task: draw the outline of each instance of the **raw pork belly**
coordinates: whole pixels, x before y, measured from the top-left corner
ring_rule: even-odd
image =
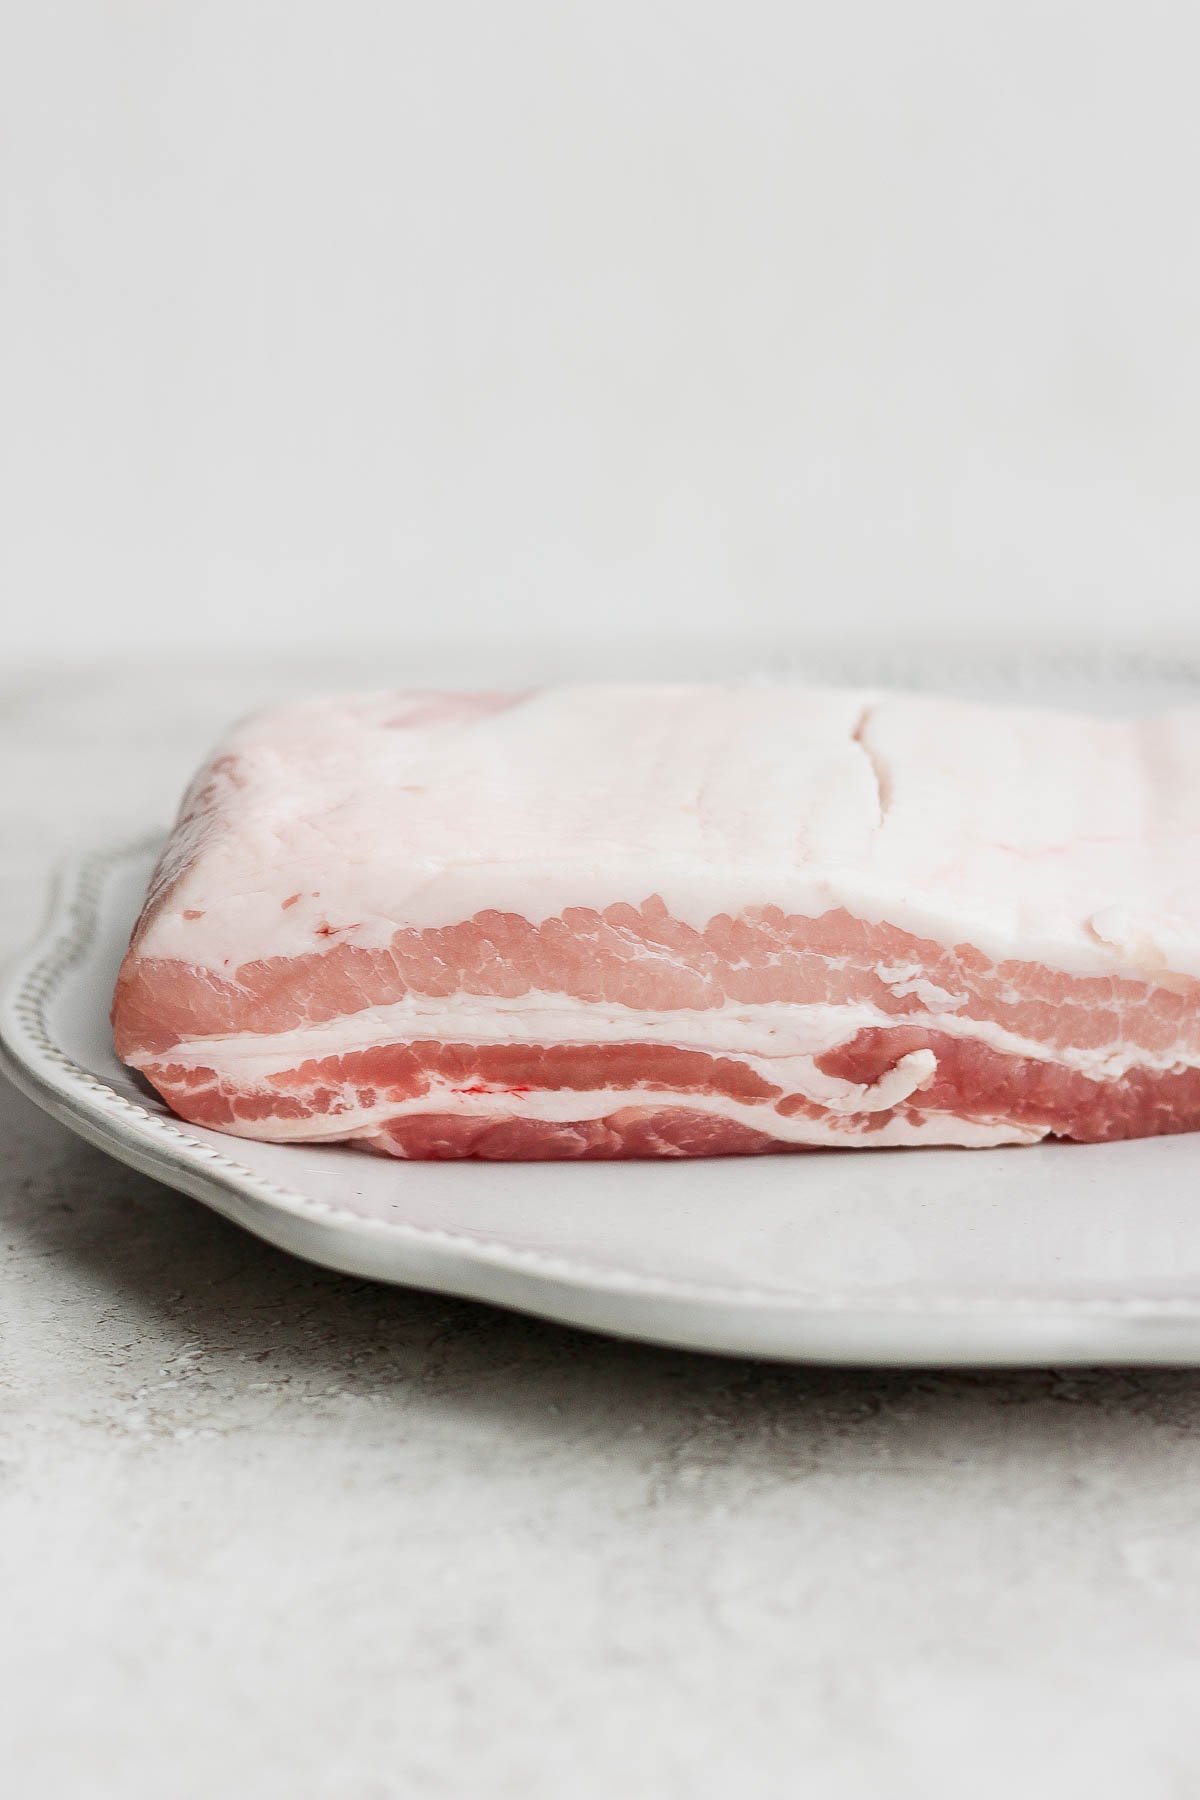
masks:
[[[184,1118],[232,1134],[302,1143],[346,1141],[397,1157],[522,1159],[684,1156],[838,1146],[1027,1144],[1048,1136],[1102,1141],[1200,1126],[1200,713],[1118,721],[851,691],[750,685],[722,687],[588,687],[521,694],[380,694],[290,704],[240,726],[193,785],[154,879],[118,980],[112,1016],[118,1050]]]

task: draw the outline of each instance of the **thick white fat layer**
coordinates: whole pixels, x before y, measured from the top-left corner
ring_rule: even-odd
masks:
[[[947,945],[970,943],[996,962],[1014,958],[1069,972],[1161,980],[1200,975],[1200,711],[1143,720],[1106,720],[921,698],[781,685],[758,687],[581,687],[514,697],[373,695],[311,701],[266,714],[236,730],[194,792],[194,808],[169,852],[170,882],[145,919],[138,950],[222,973],[265,957],[299,955],[340,943],[385,946],[397,929],[448,926],[490,909],[541,922],[573,906],[597,909],[659,895],[675,917],[700,928],[715,916],[769,905],[806,917],[837,907]]]
[[[794,1005],[784,1003],[651,1012],[617,1006],[602,1006],[565,996],[487,997],[461,993],[441,998],[411,994],[391,1005],[377,1006],[276,1034],[251,1033],[186,1040],[164,1053],[130,1053],[129,1061],[139,1068],[166,1061],[188,1068],[213,1067],[242,1085],[263,1082],[306,1061],[417,1041],[481,1045],[532,1044],[549,1046],[642,1043],[735,1058],[783,1089],[828,1103],[852,1086],[821,1074],[814,1061],[850,1041],[863,1029],[916,1026],[977,1042],[1003,1055],[1052,1062],[1096,1079],[1117,1079],[1134,1067],[1162,1072],[1200,1064],[1200,1056],[1156,1055],[1126,1047],[1108,1052],[1080,1049],[1053,1050],[989,1022],[964,1017],[953,1008],[955,996],[942,995],[937,1012],[918,1011],[897,1017],[866,1005]]]
[[[1005,1122],[978,1122],[947,1114],[931,1114],[918,1118],[895,1117],[871,1132],[849,1129],[834,1115],[817,1119],[782,1116],[767,1105],[744,1104],[722,1096],[668,1093],[644,1088],[582,1092],[547,1091],[521,1095],[518,1103],[501,1094],[465,1095],[448,1085],[435,1082],[427,1093],[410,1100],[363,1107],[351,1089],[343,1097],[344,1111],[298,1120],[257,1119],[242,1126],[236,1123],[221,1126],[224,1133],[283,1142],[334,1143],[353,1138],[377,1139],[391,1121],[436,1113],[499,1123],[519,1119],[564,1123],[606,1117],[628,1108],[698,1112],[739,1123],[786,1144],[817,1148],[950,1146],[968,1148],[1036,1143],[1048,1133]]]

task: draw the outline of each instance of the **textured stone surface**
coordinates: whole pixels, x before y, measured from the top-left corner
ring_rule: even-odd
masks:
[[[294,1262],[79,1142],[0,1083],[0,1597],[0,1729],[7,1790],[23,1799],[199,1800],[220,1793],[272,1800],[442,1795],[485,1800],[688,1800],[737,1794],[834,1797],[1190,1796],[1200,1788],[1200,1376],[1187,1372],[848,1373],[771,1367],[608,1342],[463,1303],[358,1283]],[[53,855],[165,817],[189,764],[227,715],[285,678],[199,672],[186,684],[101,673],[9,683],[0,724],[5,781],[0,952],[10,954],[34,926]]]

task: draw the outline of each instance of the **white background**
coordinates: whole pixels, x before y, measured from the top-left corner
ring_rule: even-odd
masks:
[[[579,673],[633,649],[663,665],[705,646],[924,636],[1113,648],[1200,634],[1200,113],[1195,99],[1200,17],[1191,5],[911,0],[816,6],[647,0],[378,3],[43,4],[7,8],[0,58],[2,590],[8,655],[387,644],[402,679],[404,646],[538,641]]]

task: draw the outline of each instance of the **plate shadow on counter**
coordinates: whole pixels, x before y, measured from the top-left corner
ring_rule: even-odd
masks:
[[[0,1083],[0,1139],[8,1148],[0,1212],[13,1343],[27,1345],[50,1324],[65,1351],[64,1378],[82,1385],[146,1388],[138,1405],[161,1410],[163,1428],[222,1431],[230,1416],[249,1426],[258,1412],[298,1411],[307,1419],[365,1409],[448,1413],[485,1428],[498,1423],[535,1444],[566,1435],[604,1457],[629,1455],[667,1481],[674,1463],[701,1471],[879,1467],[897,1473],[1003,1452],[1024,1458],[1061,1445],[1068,1432],[1079,1455],[1136,1455],[1139,1437],[1158,1431],[1200,1433],[1200,1370],[1137,1368],[987,1370],[968,1372],[807,1367],[680,1351],[615,1340],[473,1302],[340,1276],[277,1251],[186,1197],[116,1163],[54,1124],[5,1083]],[[168,1386],[137,1379],[171,1366]]]

